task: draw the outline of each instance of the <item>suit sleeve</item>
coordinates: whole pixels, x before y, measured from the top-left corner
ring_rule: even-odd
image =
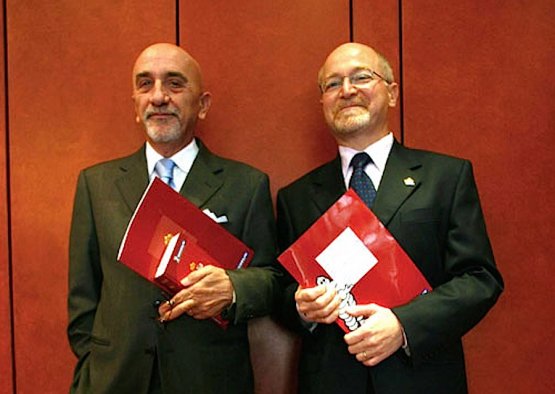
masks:
[[[79,176],[76,192],[70,233],[69,252],[69,278],[68,301],[69,322],[67,332],[71,348],[77,357],[81,359],[89,353],[90,341],[95,312],[99,301],[102,278],[97,240],[90,197],[84,171]]]
[[[276,309],[276,313],[279,319],[290,329],[299,333],[306,333],[308,328],[305,322],[300,318],[296,308],[295,293],[298,288],[298,284],[294,278],[281,266],[280,267],[283,273],[282,286],[282,291],[280,295],[280,302]],[[277,222],[278,244],[281,253],[297,240],[298,234],[302,232],[300,229],[295,229],[291,213],[286,192],[279,190],[277,197]]]
[[[418,297],[409,304],[393,309],[405,330],[414,364],[431,357],[436,353],[443,351],[452,343],[459,341],[462,336],[478,323],[495,303],[503,289],[503,281],[496,267],[488,237],[470,162],[464,161],[461,167],[448,210],[445,242],[442,254],[442,267],[437,267],[447,279],[436,287],[429,294]]]
[[[247,269],[228,271],[231,280],[236,294],[236,303],[234,307],[234,312],[231,317],[235,323],[243,322],[251,318],[267,315],[273,311],[279,288],[279,279],[281,274],[276,267],[276,258],[277,252],[276,241],[275,224],[268,177],[263,174],[259,174],[254,183],[252,196],[249,202],[242,233],[240,237],[245,243],[251,246],[255,254],[253,260]]]

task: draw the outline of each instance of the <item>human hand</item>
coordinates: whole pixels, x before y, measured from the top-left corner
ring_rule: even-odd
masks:
[[[192,272],[185,278],[181,282],[185,288],[177,293],[167,302],[161,304],[158,310],[160,317],[160,321],[164,322],[173,320],[185,313],[196,319],[206,319],[216,316],[221,313],[223,309],[230,305],[233,299],[233,286],[226,272],[221,268],[209,265],[207,265]]]
[[[365,316],[366,320],[358,329],[345,335],[344,339],[348,346],[348,349],[351,354],[356,355],[356,359],[366,366],[374,366],[382,361],[397,351],[403,344],[403,332],[401,324],[395,315],[390,309],[374,304],[358,305],[347,308],[346,312],[353,316]]]
[[[322,285],[312,288],[304,288],[299,286],[295,294],[295,298],[297,309],[300,315],[305,321],[319,323],[331,324],[336,320],[339,314],[339,310],[340,300],[336,290],[327,286]]]

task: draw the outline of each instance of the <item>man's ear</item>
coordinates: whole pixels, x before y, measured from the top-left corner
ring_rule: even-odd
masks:
[[[138,114],[136,110],[136,106],[135,109],[136,116],[135,119],[136,123],[140,124],[141,122],[140,116]],[[131,97],[131,98],[135,103],[136,96],[135,98],[135,93],[133,93]]]
[[[200,109],[198,114],[198,118],[201,119],[205,119],[207,115],[207,113],[211,105],[211,93],[209,92],[206,92],[202,93],[199,100],[200,102]]]
[[[396,82],[392,82],[387,85],[389,99],[388,103],[389,107],[395,107],[399,96],[399,86]]]

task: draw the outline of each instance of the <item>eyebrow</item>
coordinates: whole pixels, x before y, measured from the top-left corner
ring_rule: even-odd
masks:
[[[171,71],[166,74],[166,77],[178,77],[186,81],[188,81],[188,79],[185,75],[180,72],[175,71]]]
[[[372,68],[371,68],[367,66],[358,66],[354,68],[349,74],[350,75],[357,72],[364,71],[373,71]],[[325,77],[323,80],[324,81],[328,80],[332,78],[338,77],[342,76],[339,73],[335,72]]]
[[[188,79],[185,75],[180,72],[176,71],[168,71],[164,76],[164,78],[173,77],[177,77],[182,79],[187,82],[189,80]],[[135,79],[135,81],[139,80],[140,78],[151,77],[152,73],[148,71],[144,71],[136,74]]]

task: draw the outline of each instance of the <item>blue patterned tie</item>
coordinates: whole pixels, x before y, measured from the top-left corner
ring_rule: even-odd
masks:
[[[173,181],[173,171],[176,165],[174,161],[167,158],[165,158],[158,161],[155,166],[155,170],[157,174],[161,179],[165,183],[171,187],[175,190],[176,186]]]
[[[353,189],[370,209],[372,207],[376,194],[376,190],[369,176],[365,173],[364,168],[373,161],[368,154],[364,152],[360,152],[353,157],[350,164],[353,168],[353,172],[348,186]]]

